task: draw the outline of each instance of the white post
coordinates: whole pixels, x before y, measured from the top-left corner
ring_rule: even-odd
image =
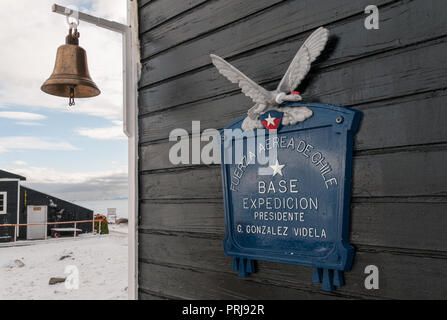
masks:
[[[20,199],[21,191],[21,187],[20,183],[21,183],[20,179],[18,180],[17,181],[18,186],[17,205],[17,212],[16,225],[17,225],[20,224],[20,206],[21,204]],[[15,241],[14,239],[15,243],[17,239],[20,235],[19,236],[19,231],[20,227],[18,226],[16,226],[15,229]]]

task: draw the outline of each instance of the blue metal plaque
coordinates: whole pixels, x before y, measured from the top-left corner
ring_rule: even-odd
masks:
[[[354,110],[325,104],[311,103],[289,103],[281,105],[279,109],[264,112],[260,120],[267,129],[263,139],[254,131],[253,136],[242,138],[243,153],[230,156],[235,160],[229,164],[225,157],[230,153],[235,153],[236,137],[222,144],[222,171],[225,206],[226,236],[224,242],[224,252],[234,258],[233,267],[242,278],[255,271],[254,260],[261,260],[315,267],[313,281],[323,283],[323,289],[331,291],[333,286],[343,286],[343,271],[349,271],[353,262],[354,250],[349,241],[350,204],[353,146],[354,136],[358,129],[361,113]],[[283,120],[283,115],[280,111],[283,107],[295,108],[306,107],[312,111],[311,117],[294,125],[279,126],[277,119]],[[276,161],[260,165],[256,160],[264,153],[270,155],[272,150],[276,151]],[[224,129],[240,130],[245,116]],[[256,150],[252,151],[248,146],[253,140]]]

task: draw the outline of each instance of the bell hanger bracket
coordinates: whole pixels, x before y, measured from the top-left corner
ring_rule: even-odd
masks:
[[[60,5],[54,4],[52,7],[52,11],[55,13],[61,14],[67,17],[67,22],[70,26],[70,28],[75,28],[80,25],[80,20],[97,26],[112,31],[124,34],[129,32],[130,26],[116,22],[101,18],[90,15],[85,13],[74,10]],[[70,21],[70,18],[72,18],[76,21]]]
[[[124,133],[129,137],[137,134],[130,123],[134,117],[132,116],[135,111],[137,90],[136,92],[137,75],[138,71],[136,66],[139,61],[133,61],[133,50],[136,50],[135,45],[132,40],[132,31],[131,26],[113,21],[93,16],[89,14],[81,12],[56,4],[52,5],[52,12],[66,16],[67,22],[70,26],[70,30],[74,29],[77,33],[77,28],[81,21],[89,23],[101,28],[120,33],[123,37],[123,56],[124,100]]]

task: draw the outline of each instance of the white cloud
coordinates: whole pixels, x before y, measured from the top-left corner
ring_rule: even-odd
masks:
[[[67,111],[68,100],[47,95],[40,91],[40,87],[50,75],[53,70],[57,47],[64,43],[68,28],[65,17],[51,12],[51,6],[55,0],[21,0],[19,1],[0,1],[0,29],[6,31],[0,33],[0,43],[3,43],[0,64],[0,105],[5,106],[13,106],[17,105],[33,107],[56,108]],[[121,35],[81,22],[79,29],[81,35],[80,44],[87,50],[90,72],[94,80],[103,92],[100,97],[89,99],[78,99],[74,112],[98,116],[113,120],[121,119],[122,109],[122,46]],[[106,18],[123,22],[126,15],[126,0],[59,0],[59,4],[67,6],[73,4],[79,6],[81,10]]]
[[[113,170],[98,172],[63,172],[48,168],[42,168],[30,167],[26,168],[15,169],[13,173],[21,175],[27,178],[25,185],[36,190],[47,193],[65,200],[102,200],[127,197],[128,175],[127,167],[120,167]]]
[[[49,150],[74,151],[79,149],[69,143],[52,139],[47,139],[28,136],[18,136],[14,137],[0,137],[0,152],[7,152],[13,150]]]
[[[3,118],[17,120],[34,121],[47,119],[46,118],[46,116],[39,114],[35,113],[23,112],[10,112],[4,111],[6,112],[0,112],[0,118]]]
[[[34,126],[45,126],[41,123],[39,122],[23,121],[19,121],[21,122],[16,122],[17,125],[24,126],[29,126],[27,127]]]
[[[21,166],[25,166],[28,164],[24,161],[18,160],[13,162],[15,163],[13,164]]]
[[[92,139],[101,140],[124,140],[127,138],[123,132],[123,121],[113,121],[114,126],[102,128],[80,128],[76,130],[76,133],[82,136],[88,137]]]
[[[106,182],[110,179],[115,179],[112,177],[121,176],[125,176],[127,179],[127,168],[123,166],[112,170],[96,172],[66,172],[58,171],[52,168],[42,168],[32,167],[20,169],[16,169],[15,173],[26,176],[29,183],[52,184],[57,184],[61,183],[66,184],[80,184],[95,180],[101,180]]]
[[[100,128],[96,131],[83,131],[85,135],[97,139],[111,136],[118,139],[118,120],[122,119],[123,84],[122,79],[122,40],[119,34],[82,22],[79,28],[81,34],[80,45],[87,51],[90,74],[102,92],[100,96],[92,99],[77,99],[75,107],[68,109],[68,99],[47,95],[40,90],[41,85],[52,74],[57,48],[64,43],[68,30],[65,17],[51,12],[54,0],[20,0],[18,1],[0,1],[0,27],[4,32],[0,33],[1,52],[0,67],[0,111],[7,111],[10,107],[22,106],[32,113],[48,108],[71,113],[97,116],[113,121],[109,128]],[[50,163],[44,165],[48,168],[28,167],[17,162],[12,172],[28,177],[27,185],[32,188],[68,200],[86,200],[107,199],[127,196],[127,168],[123,166],[109,171],[97,172],[63,172],[52,169]],[[57,0],[58,4],[68,6],[73,4],[78,6],[80,10],[94,15],[124,23],[126,19],[126,0]],[[70,143],[57,139],[30,137],[14,137],[0,137],[0,152],[31,150],[79,150]],[[22,125],[41,125],[42,119],[22,118],[13,122]],[[80,128],[86,130],[94,130],[97,128]]]

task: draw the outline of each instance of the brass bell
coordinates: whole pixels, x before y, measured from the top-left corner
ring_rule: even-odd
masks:
[[[61,97],[67,97],[70,99],[69,104],[71,106],[75,105],[74,98],[88,98],[97,96],[101,93],[97,86],[91,78],[88,67],[86,51],[79,45],[79,39],[80,35],[77,29],[73,30],[70,28],[69,34],[66,38],[66,44],[59,47],[57,52],[56,61],[53,73],[47,81],[42,85],[41,90],[48,94]]]

